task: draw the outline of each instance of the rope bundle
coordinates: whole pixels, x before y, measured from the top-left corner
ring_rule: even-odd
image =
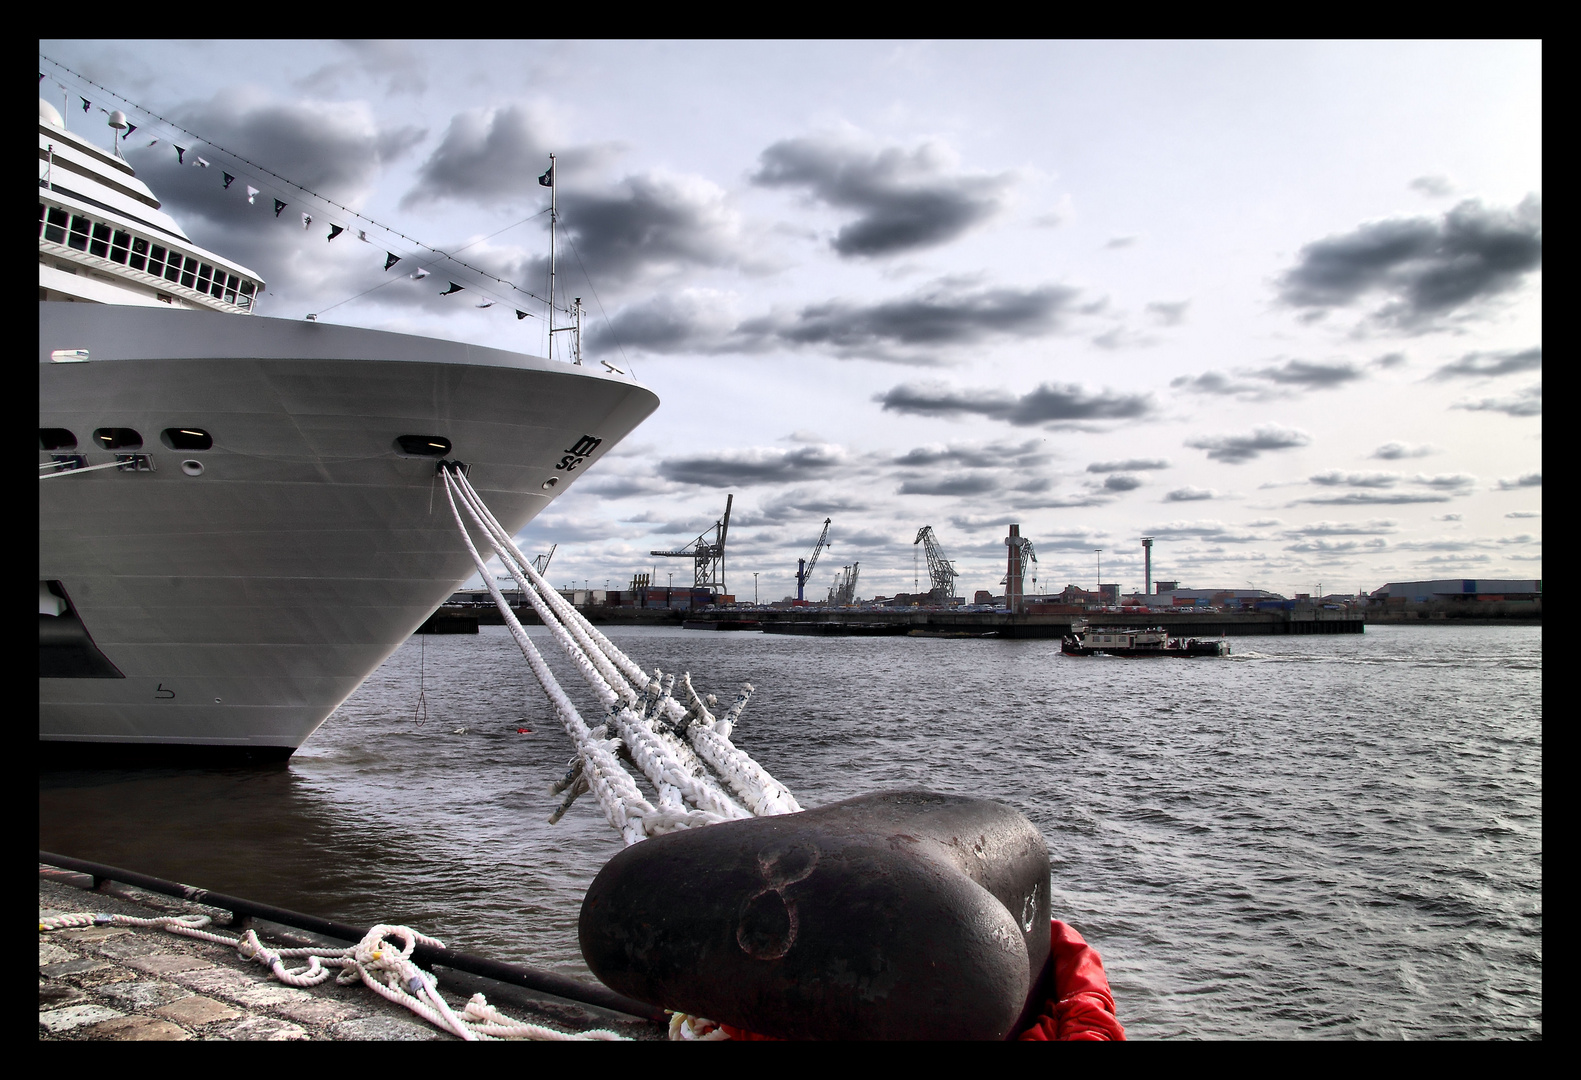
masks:
[[[754,690],[746,683],[723,718],[717,718],[693,688],[688,673],[679,682],[687,704],[674,698],[675,676],[656,670],[650,675],[616,647],[550,586],[513,542],[459,468],[445,462],[440,468],[453,516],[480,575],[576,749],[577,756],[566,777],[551,790],[568,794],[550,822],[557,821],[579,794],[591,790],[609,821],[630,845],[653,835],[735,819],[796,812],[802,809],[788,790],[728,738]],[[599,728],[590,728],[569,700],[490,575],[462,516],[462,510],[486,537],[566,657],[607,711]],[[624,755],[655,788],[657,804],[643,795],[620,762]]]

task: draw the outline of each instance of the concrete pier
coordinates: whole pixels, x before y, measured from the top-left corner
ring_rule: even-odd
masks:
[[[152,928],[94,926],[39,934],[39,1040],[44,1041],[111,1041],[210,1040],[423,1041],[460,1040],[358,983],[342,987],[332,978],[313,988],[282,985],[259,963],[242,959],[233,948]],[[436,967],[441,995],[458,1014],[475,991],[512,1018],[572,1034],[601,1027],[638,1040],[664,1040],[665,1029],[651,1022],[456,971]],[[234,936],[245,929],[227,912],[110,882],[93,891],[93,878],[40,864],[39,918],[82,912],[121,914],[139,918],[194,914],[210,915],[215,932]],[[266,943],[278,948],[349,945],[256,919],[250,925]]]

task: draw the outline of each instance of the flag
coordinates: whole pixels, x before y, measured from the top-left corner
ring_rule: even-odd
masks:
[[[228,190],[229,187],[236,177],[228,173],[222,172],[224,189]]]
[[[138,126],[128,123],[127,130],[121,135],[122,142],[132,133],[136,130]]]
[[[480,309],[485,309],[494,305],[494,301],[484,301],[474,305]]]
[[[91,104],[88,100],[84,98],[79,98],[82,102],[82,110],[86,113],[89,109]]]
[[[369,242],[365,230],[359,230],[358,233],[359,240],[363,242]]]
[[[529,317],[529,313],[522,311],[518,309],[514,312],[519,321],[527,317]]]
[[[541,186],[550,187],[554,187],[554,167],[552,164],[548,170],[537,179]]]
[[[248,184],[247,189],[247,197],[250,204],[254,204],[255,196],[260,193],[259,189],[254,188]]]
[[[277,199],[274,200],[275,216],[278,218],[281,212],[287,205],[287,204]]]
[[[209,167],[210,162],[198,156],[195,160],[194,164],[205,168]]]
[[[313,219],[310,214],[303,212],[301,215],[304,229],[306,229],[310,226]]]
[[[430,275],[430,271],[420,268],[409,276],[414,280],[420,280]]]
[[[331,230],[327,238],[328,241],[331,241],[337,237],[340,233],[344,231],[343,227],[331,223]]]
[[[387,257],[384,269],[386,272],[396,263],[400,261],[400,257],[393,254],[394,253],[387,252]]]
[[[463,287],[458,285],[452,281],[449,283],[450,287],[440,295],[450,295],[456,292],[463,291]]]
[[[184,164],[184,154],[187,148],[176,146],[175,148],[178,155],[178,164]]]

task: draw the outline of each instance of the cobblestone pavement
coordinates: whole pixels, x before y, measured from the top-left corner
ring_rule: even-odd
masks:
[[[39,1040],[257,1040],[406,1041],[459,1040],[359,983],[344,987],[332,979],[312,988],[296,988],[279,983],[258,963],[243,960],[233,948],[156,929],[98,926],[39,933]],[[635,1040],[664,1039],[659,1025],[441,968],[439,990],[458,1013],[472,994],[482,990],[490,1003],[515,1019],[571,1033],[603,1027]],[[89,878],[40,866],[39,918],[79,912],[110,913],[146,918],[169,914],[206,914],[216,921],[210,929],[227,935],[239,933],[228,913],[111,883],[97,893],[78,886]],[[340,943],[256,922],[260,938],[277,947]]]

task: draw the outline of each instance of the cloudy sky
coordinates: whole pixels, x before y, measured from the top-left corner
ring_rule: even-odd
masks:
[[[726,562],[732,592],[769,601],[794,593],[794,570],[829,516],[834,524],[807,595],[822,597],[843,565],[860,562],[860,596],[913,589],[919,527],[930,524],[961,573],[957,591],[1001,590],[1009,522],[1035,544],[1039,590],[1103,581],[1142,587],[1141,535],[1154,536],[1153,575],[1190,587],[1349,592],[1422,577],[1541,577],[1542,50],[1539,43],[755,42],[40,42],[40,95],[65,105],[70,126],[108,144],[101,108],[123,108],[135,125],[127,156],[196,241],[257,270],[270,284],[262,313],[413,332],[544,354],[548,190],[537,182],[556,152],[561,221],[557,293],[585,299],[584,353],[628,371],[662,398],[659,412],[522,534],[529,555],[558,543],[551,580],[620,587],[641,570],[689,582],[690,562],[647,555],[692,541],[734,501]],[[368,234],[325,241],[329,222]],[[224,190],[217,168],[246,178]]]

